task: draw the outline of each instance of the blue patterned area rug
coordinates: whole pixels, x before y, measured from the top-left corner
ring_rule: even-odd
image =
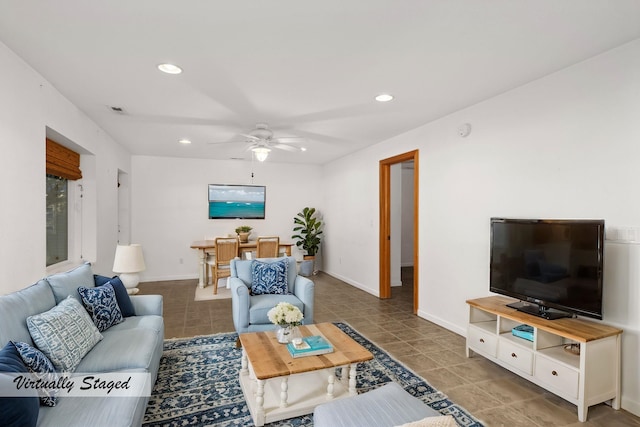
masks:
[[[249,426],[253,425],[239,382],[241,350],[235,347],[237,333],[225,333],[215,335],[165,341],[158,377],[147,408],[143,425],[147,427],[190,426]],[[449,400],[446,395],[436,390],[423,379],[386,353],[346,324],[336,323],[338,327],[360,344],[373,353],[375,359],[358,365],[357,387],[359,394],[392,381],[401,385],[404,389],[444,415],[451,414],[460,426],[471,427],[482,427],[481,423],[473,417],[464,409]],[[313,426],[312,414],[281,421],[266,425],[284,427]]]

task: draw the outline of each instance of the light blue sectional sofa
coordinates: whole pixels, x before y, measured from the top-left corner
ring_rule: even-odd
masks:
[[[104,373],[123,372],[146,373],[152,387],[156,380],[160,358],[162,354],[164,336],[163,303],[161,295],[130,296],[133,312],[122,321],[101,332],[102,338],[81,360],[75,369],[74,373]],[[27,317],[50,311],[68,296],[81,300],[77,288],[81,286],[88,288],[95,287],[94,276],[88,263],[71,271],[47,277],[22,290],[0,297],[0,346],[5,347],[10,341],[26,343],[36,347],[27,324]],[[97,397],[79,397],[59,396],[54,407],[38,406],[37,427],[80,426],[84,427],[119,426],[141,426],[149,396],[115,397],[111,396]],[[0,425],[7,425],[6,414],[0,413]]]

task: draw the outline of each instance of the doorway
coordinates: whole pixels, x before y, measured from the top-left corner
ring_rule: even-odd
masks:
[[[381,299],[391,299],[391,240],[392,220],[391,216],[392,206],[391,200],[392,194],[391,166],[405,162],[412,161],[414,166],[413,183],[413,296],[413,313],[416,314],[418,309],[418,261],[419,257],[418,248],[419,200],[419,151],[416,150],[381,160],[379,166],[380,228],[379,232],[380,260],[380,277],[379,294]]]
[[[118,208],[118,230],[117,243],[121,245],[126,245],[130,244],[130,224],[131,220],[130,211],[130,194],[129,175],[125,172],[118,169],[117,182]]]

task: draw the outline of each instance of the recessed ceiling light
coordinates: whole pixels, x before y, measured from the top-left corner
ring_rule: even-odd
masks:
[[[158,65],[158,69],[163,72],[170,74],[179,74],[183,71],[180,67],[173,64],[167,63],[162,64]]]
[[[305,151],[307,151],[307,148],[305,147],[300,147],[300,150],[304,152]]]
[[[375,97],[375,99],[376,101],[381,102],[387,102],[393,100],[394,98],[392,95],[388,94],[381,94]]]
[[[184,145],[191,144],[191,141],[188,139],[183,138],[178,141],[181,144],[186,144]]]

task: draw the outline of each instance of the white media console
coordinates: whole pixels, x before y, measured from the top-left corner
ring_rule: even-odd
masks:
[[[467,358],[471,356],[472,351],[540,386],[577,406],[579,421],[584,422],[587,418],[588,407],[611,400],[611,406],[615,409],[620,409],[620,378],[621,330],[600,323],[573,318],[548,320],[520,312],[505,305],[517,301],[500,295],[466,301],[470,308],[466,345]],[[533,327],[533,341],[512,335],[512,328],[523,324]],[[567,344],[579,344],[579,355],[567,350]]]

